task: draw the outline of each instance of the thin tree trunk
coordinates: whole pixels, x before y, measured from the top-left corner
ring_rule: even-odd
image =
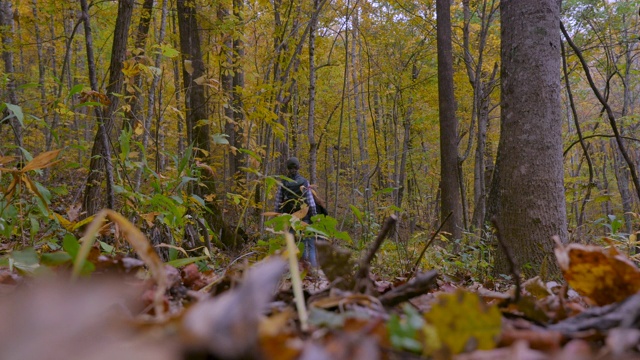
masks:
[[[318,15],[317,10],[320,0],[313,0],[313,12],[311,20],[311,27],[309,33],[309,86],[308,129],[309,151],[309,164],[310,184],[317,184],[317,169],[318,143],[315,137],[315,116],[316,94],[316,79],[315,52],[315,39],[317,27]]]
[[[223,39],[221,49],[222,54],[220,68],[221,85],[225,103],[223,107],[225,128],[225,132],[228,137],[229,144],[236,144],[236,125],[234,120],[233,97],[233,81],[234,77],[233,72],[234,53],[233,44],[233,33],[230,31],[222,35]],[[230,17],[230,10],[226,2],[221,2],[218,6],[218,20],[227,23],[226,27],[229,27]],[[233,177],[237,170],[236,156],[231,149],[229,149],[227,159],[229,167],[229,176]]]
[[[352,19],[352,32],[351,55],[351,74],[353,86],[354,100],[355,119],[357,135],[359,155],[359,159],[360,165],[356,168],[360,172],[361,178],[360,180],[365,187],[367,180],[369,171],[368,166],[368,155],[365,136],[366,132],[366,127],[364,113],[363,115],[364,110],[360,101],[361,97],[360,81],[358,80],[357,53],[357,42],[359,27],[358,19],[359,15],[355,10]]]
[[[39,23],[38,8],[37,0],[32,0],[32,10],[34,18],[34,32],[36,43],[38,62],[38,82],[40,90],[40,106],[42,113],[42,119],[44,123],[48,123],[48,112],[45,81],[45,60],[43,52],[42,40]],[[48,137],[48,130],[44,137]]]
[[[605,109],[610,126],[614,134],[620,152],[628,166],[638,198],[640,199],[640,180],[637,173],[636,168],[626,149],[625,145],[617,125],[615,116],[605,97],[600,93],[593,80],[588,66],[580,50],[574,43],[564,27],[562,23],[560,23],[560,28],[568,43],[574,51],[580,61],[590,86],[594,94]]]
[[[243,66],[244,56],[245,58],[244,42],[243,38],[244,34],[243,14],[244,10],[244,0],[233,0],[233,10],[234,18],[237,23],[235,25],[235,36],[233,40],[233,56],[232,60],[234,73],[232,91],[232,104],[234,125],[238,127],[234,130],[234,139],[229,143],[237,149],[242,148],[242,140],[244,117],[244,110],[243,91],[245,87],[245,78]],[[244,161],[240,151],[235,151],[235,173],[242,166],[249,161]]]
[[[13,45],[14,28],[12,0],[0,1],[0,25],[4,30],[2,33],[2,39],[3,51],[2,55],[4,62],[4,73],[7,78],[6,85],[6,97],[9,103],[15,105],[19,105],[16,89],[16,84],[14,64]],[[15,145],[19,147],[23,147],[23,126],[16,116],[10,119],[10,124],[14,133]],[[5,109],[3,118],[7,117],[10,113],[8,109]],[[20,157],[22,156],[22,151],[18,148],[15,153]]]

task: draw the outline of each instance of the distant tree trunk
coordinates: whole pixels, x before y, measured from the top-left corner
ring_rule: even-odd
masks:
[[[143,77],[140,73],[134,76],[133,82],[135,86],[132,93],[131,89],[127,90],[129,97],[128,101],[129,109],[125,114],[126,118],[123,124],[125,128],[133,129],[136,125],[139,121],[143,129],[142,138],[142,148],[137,159],[142,162],[145,157],[147,150],[149,135],[151,116],[146,116],[142,115],[144,104],[142,93]],[[153,7],[154,0],[144,0],[136,33],[136,38],[133,51],[136,62],[143,57],[147,57],[145,49],[152,17]],[[135,191],[139,190],[141,184],[142,174],[142,168],[138,168],[135,173],[134,184]],[[153,100],[155,88],[149,90],[148,101],[148,109],[153,115]],[[154,74],[154,80],[157,86],[157,80],[158,76]]]
[[[358,79],[358,68],[357,59],[359,58],[357,52],[357,43],[359,28],[359,22],[358,24],[359,15],[357,9],[352,16],[352,33],[351,54],[351,70],[350,68],[353,86],[354,102],[355,118],[359,155],[359,166],[356,170],[360,173],[362,179],[358,179],[365,188],[366,186],[366,180],[368,177],[368,155],[366,143],[366,126],[363,105],[360,100],[361,85]],[[401,183],[399,186],[403,186]]]
[[[155,75],[149,90],[149,105],[146,117],[146,123],[151,124],[154,114],[156,114],[157,119],[155,128],[156,134],[156,172],[160,172],[164,170],[166,161],[164,149],[165,141],[165,128],[163,111],[159,111],[155,113],[156,103],[158,109],[163,109],[163,96],[162,87],[158,92],[156,101],[156,91],[163,74]],[[159,32],[157,41],[159,43],[163,43],[166,35],[166,31],[168,12],[168,0],[162,0],[161,11],[161,18]],[[156,54],[154,61],[154,65],[156,68],[160,68],[162,59],[161,54]],[[143,145],[146,149],[147,145],[143,142]]]
[[[0,26],[2,29],[2,39],[3,51],[2,55],[4,63],[4,73],[7,78],[6,87],[6,98],[8,102],[14,105],[19,105],[16,89],[16,84],[14,64],[13,44],[14,28],[12,0],[0,1]],[[19,120],[15,116],[9,121],[15,137],[15,145],[19,147],[23,147],[23,129]],[[9,115],[9,110],[6,108],[2,117],[4,118]],[[20,149],[16,149],[16,155],[22,156]]]
[[[223,106],[225,126],[225,133],[228,137],[229,144],[233,145],[236,141],[236,127],[234,122],[233,95],[233,82],[234,78],[233,69],[234,54],[233,43],[233,31],[229,31],[222,35],[223,39],[221,48],[222,56],[220,56],[221,61],[220,68],[221,84],[224,97],[224,106]],[[227,7],[230,5],[226,2],[220,2],[218,5],[218,20],[227,23],[226,27],[229,28],[230,14],[231,10]],[[229,167],[229,174],[232,178],[237,170],[236,155],[229,149],[227,158]]]
[[[494,67],[494,72],[488,77],[483,71],[485,50],[489,29],[493,22],[498,6],[495,0],[489,3],[485,0],[478,3],[476,13],[480,21],[480,30],[476,42],[477,52],[475,60],[473,57],[470,36],[471,36],[469,26],[472,20],[470,4],[470,0],[463,0],[463,12],[464,16],[463,37],[464,59],[470,84],[473,88],[473,108],[469,143],[471,147],[474,120],[477,120],[476,143],[474,167],[474,209],[471,224],[477,231],[482,229],[486,211],[487,188],[485,171],[486,163],[486,140],[489,120],[490,104],[491,100],[490,95],[495,86],[495,80],[497,73],[497,63]],[[466,159],[470,147],[468,147],[462,160]]]
[[[114,118],[116,111],[119,107],[119,95],[122,91],[123,79],[122,69],[125,58],[128,35],[133,9],[134,0],[119,0],[118,5],[118,13],[115,26],[109,71],[109,80],[106,90],[109,101],[106,111],[95,105],[95,112],[99,126],[95,137],[91,155],[89,174],[86,184],[83,207],[88,217],[94,214],[100,209],[100,200],[101,184],[105,175],[107,182],[107,207],[113,210],[115,198],[114,191],[113,166],[111,158],[111,148],[110,141],[111,133],[115,127],[115,122]],[[81,4],[84,18],[87,54],[87,58],[91,87],[93,91],[99,92],[99,87],[97,82],[96,65],[93,56],[93,44],[87,0],[81,0]]]
[[[315,39],[317,28],[318,15],[317,10],[320,0],[313,0],[313,15],[311,19],[311,26],[309,34],[309,86],[308,129],[309,151],[309,164],[310,184],[317,184],[317,169],[318,143],[315,137],[315,115],[316,93],[316,80],[315,53]]]
[[[40,90],[40,105],[42,113],[42,119],[44,123],[48,123],[48,111],[46,95],[45,72],[45,60],[43,52],[42,40],[39,23],[38,8],[37,0],[32,0],[32,10],[34,18],[34,32],[36,43],[38,63],[38,82]],[[44,137],[48,137],[48,130]]]
[[[180,61],[178,57],[173,60],[172,64],[174,84],[175,90],[176,88],[175,94],[176,104],[178,109],[181,110],[183,106],[183,103],[181,98],[180,73]],[[183,136],[184,132],[183,125],[183,121],[177,121],[178,143],[178,152],[179,156],[183,156],[185,153],[185,137]],[[172,12],[172,21],[173,39],[177,38],[177,30],[176,17],[175,12]],[[173,40],[173,44],[175,48],[179,48],[179,41]],[[187,142],[190,144],[191,140],[187,138]]]
[[[188,138],[192,141],[194,147],[203,150],[195,156],[205,160],[210,154],[210,127],[207,122],[208,116],[204,85],[198,84],[195,80],[206,74],[202,55],[196,15],[196,6],[193,0],[177,0],[178,19],[180,38],[180,48],[184,57],[183,62],[190,62],[190,66],[183,66],[183,76],[185,91],[186,118]],[[224,222],[221,211],[217,204],[213,201],[206,201],[206,205],[212,212],[207,212],[205,216],[211,227],[217,231],[221,242],[230,249],[236,249],[242,246],[244,240]],[[203,169],[201,177],[202,183],[206,186],[196,186],[193,192],[205,200],[207,196],[216,192],[213,176],[207,169]]]
[[[144,123],[140,114],[143,107],[143,99],[141,91],[143,78],[141,74],[136,74],[133,81],[135,87],[132,89],[128,89],[127,92],[130,97],[127,102],[130,108],[125,114],[126,116],[124,123],[125,128],[134,128],[135,122],[140,121],[147,134],[148,124]],[[135,37],[134,49],[132,54],[137,61],[146,55],[145,48],[152,17],[153,6],[154,0],[144,0]]]
[[[503,1],[500,5],[502,31],[501,47],[502,67],[501,74],[502,96],[501,129],[496,166],[497,180],[493,181],[492,194],[496,196],[496,216],[501,235],[505,240],[516,263],[528,278],[539,274],[542,265],[546,264],[551,275],[557,275],[557,268],[553,252],[552,236],[557,235],[563,243],[568,239],[564,184],[564,175],[562,153],[562,128],[560,90],[560,2],[556,0],[528,0],[519,2]],[[509,273],[507,256],[499,250],[495,267],[496,273]]]
[[[232,60],[234,73],[232,91],[232,103],[234,126],[236,126],[234,137],[230,144],[237,149],[242,148],[243,133],[244,111],[243,91],[245,86],[245,78],[243,64],[245,54],[244,45],[244,25],[243,21],[244,4],[244,0],[233,0],[233,10],[234,18],[236,22],[235,27],[233,43],[233,56]],[[244,165],[244,161],[240,152],[235,151],[235,172],[238,172],[240,167]]]
[[[450,0],[436,0],[437,24],[438,82],[439,102],[440,136],[441,164],[441,219],[446,218],[451,213],[451,217],[442,229],[450,233],[453,239],[460,239],[462,235],[462,209],[459,174],[458,169],[458,139],[456,109],[453,84],[453,65],[451,37]]]

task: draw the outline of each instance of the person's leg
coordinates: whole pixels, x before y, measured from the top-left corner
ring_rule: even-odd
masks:
[[[310,265],[314,268],[318,266],[316,254],[315,243],[315,237],[308,237],[304,239],[303,238],[304,247],[303,256],[302,258],[310,263]]]

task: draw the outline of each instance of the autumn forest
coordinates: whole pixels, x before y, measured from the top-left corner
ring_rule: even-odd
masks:
[[[0,75],[0,294],[0,317],[24,314],[34,327],[56,328],[28,310],[41,297],[88,335],[114,320],[107,316],[86,317],[110,307],[120,297],[130,299],[128,321],[106,330],[113,336],[79,345],[74,333],[59,333],[60,350],[50,355],[44,345],[25,350],[28,339],[13,335],[0,342],[0,359],[151,357],[165,359],[244,358],[287,359],[465,358],[566,359],[639,354],[640,277],[637,233],[640,222],[640,145],[638,140],[640,1],[632,0],[305,0],[1,0],[0,5],[1,64]],[[318,215],[308,224],[298,215],[274,213],[275,194],[286,180],[288,158],[300,159],[300,172],[328,215]],[[300,259],[306,248],[302,238],[315,238],[319,269]],[[121,347],[123,333],[135,333],[136,350]],[[93,306],[82,310],[71,305],[88,302]],[[600,321],[605,315],[619,319],[611,323]],[[124,289],[115,279],[129,279]],[[636,320],[623,319],[632,310]]]

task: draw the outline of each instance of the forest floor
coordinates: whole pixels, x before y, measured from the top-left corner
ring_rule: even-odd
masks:
[[[130,256],[106,254],[102,243],[89,241],[65,248],[76,260],[70,261],[59,253],[43,249],[11,251],[16,244],[4,243],[1,250],[9,260],[0,270],[0,360],[139,359],[168,360],[185,359],[459,359],[640,359],[640,272],[635,263],[612,247],[577,245],[559,246],[555,252],[565,279],[562,283],[535,278],[513,284],[501,291],[482,283],[455,283],[435,271],[413,273],[391,279],[382,279],[370,272],[370,263],[386,235],[383,231],[361,259],[352,259],[351,253],[327,242],[317,243],[322,269],[310,269],[297,261],[292,237],[287,237],[287,249],[252,264],[245,256],[221,269],[204,271],[195,263],[174,267],[162,262],[141,232],[114,217],[110,217],[135,253]],[[92,276],[80,276],[89,263]]]

